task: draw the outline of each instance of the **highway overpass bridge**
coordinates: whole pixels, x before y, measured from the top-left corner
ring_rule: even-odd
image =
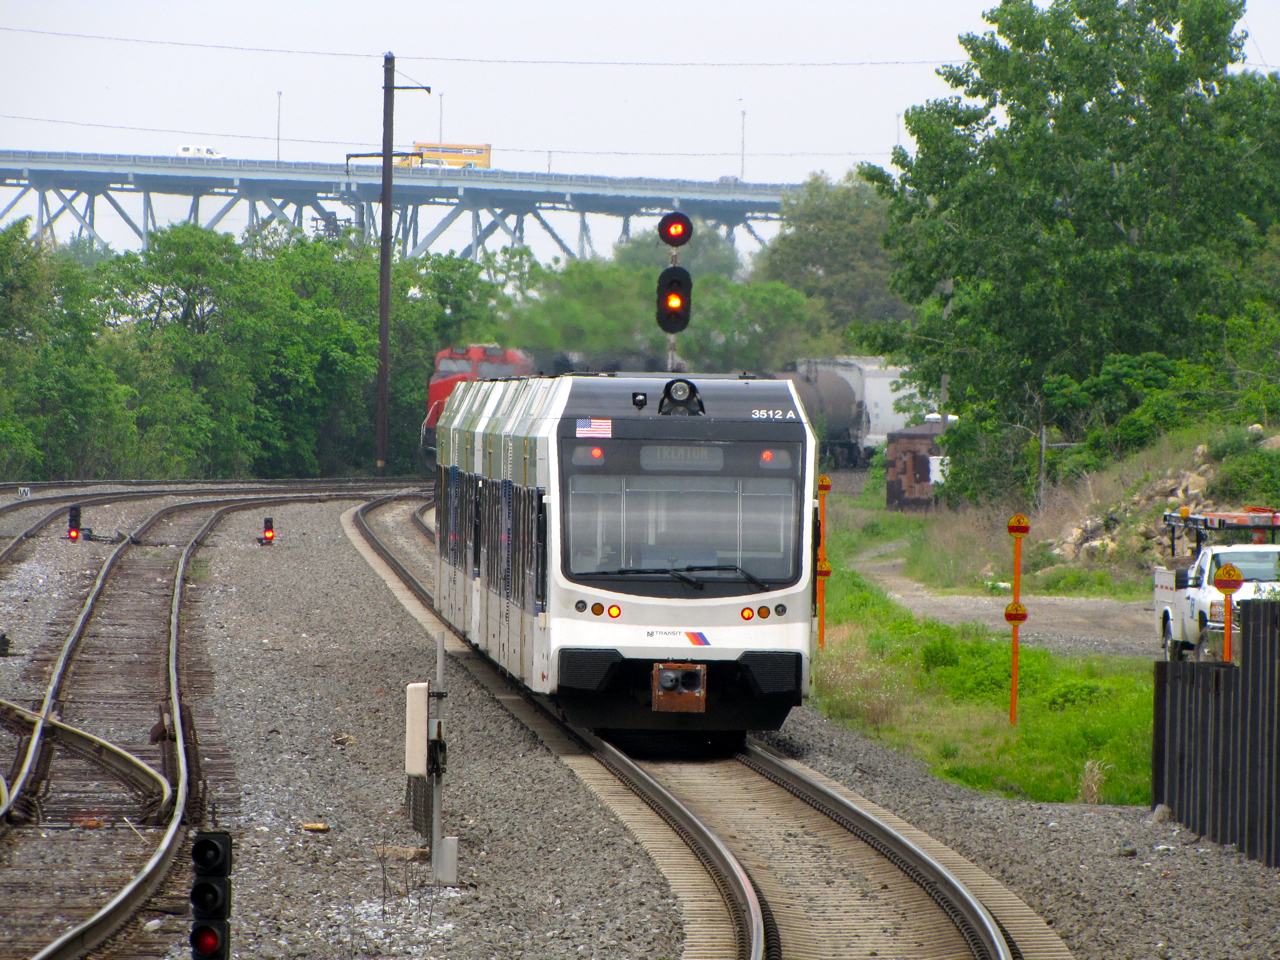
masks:
[[[112,155],[0,150],[0,223],[29,195],[36,195],[36,236],[44,236],[59,222],[103,245],[98,214],[119,217],[146,247],[149,234],[158,228],[153,197],[176,196],[190,200],[185,220],[215,230],[238,204],[246,204],[249,230],[260,230],[272,223],[301,234],[310,227],[335,236],[352,227],[367,241],[379,233],[374,209],[381,195],[381,166],[183,157]],[[568,259],[595,252],[586,215],[605,215],[620,219],[619,240],[630,236],[631,217],[661,214],[675,208],[722,228],[732,243],[739,228],[763,244],[752,224],[777,218],[783,192],[798,190],[798,185],[745,183],[731,177],[712,182],[532,173],[473,168],[395,168],[393,187],[395,238],[402,256],[423,256],[459,218],[470,217],[471,238],[461,255],[475,259],[496,233],[501,246],[523,244],[528,222],[545,231]],[[549,211],[577,213],[577,244],[572,248],[545,218]]]

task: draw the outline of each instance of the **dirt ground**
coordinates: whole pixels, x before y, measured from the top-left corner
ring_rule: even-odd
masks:
[[[1022,598],[1030,618],[1020,629],[1020,642],[1064,653],[1098,653],[1149,658],[1163,656],[1153,623],[1152,600],[1125,602],[1103,598],[1031,596]],[[917,614],[951,624],[977,621],[998,632],[1007,633],[1011,630],[1004,618],[1004,610],[1011,598],[1007,595],[941,595],[902,575],[903,559],[883,557],[904,548],[905,542],[884,544],[858,558],[853,566],[863,575],[877,582],[894,600]],[[859,495],[868,475],[865,470],[831,471],[834,491],[851,496]]]
[[[1020,642],[1064,653],[1099,653],[1150,658],[1162,655],[1159,638],[1155,634],[1151,601],[1124,602],[1103,598],[1031,596],[1022,598],[1029,619],[1020,629]],[[1004,619],[1004,610],[1011,598],[1007,595],[939,595],[902,575],[903,559],[881,559],[865,555],[853,564],[857,571],[880,584],[890,597],[915,613],[947,623],[979,622],[998,632],[1009,633],[1010,627]]]

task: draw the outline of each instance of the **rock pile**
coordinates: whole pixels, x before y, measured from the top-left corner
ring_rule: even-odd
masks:
[[[1233,507],[1216,503],[1207,497],[1207,488],[1215,473],[1214,465],[1207,462],[1208,448],[1202,445],[1195,450],[1198,466],[1191,470],[1169,470],[1164,477],[1153,479],[1144,484],[1125,501],[1114,505],[1107,511],[1066,527],[1053,543],[1052,552],[1066,560],[1096,561],[1113,557],[1118,553],[1153,561],[1171,556],[1167,528],[1161,523],[1160,514],[1186,506],[1195,511],[1232,511]]]

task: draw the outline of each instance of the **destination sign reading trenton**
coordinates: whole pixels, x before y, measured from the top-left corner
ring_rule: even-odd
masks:
[[[689,470],[718,471],[723,468],[724,454],[722,447],[705,445],[647,445],[640,448],[641,467],[646,470]]]

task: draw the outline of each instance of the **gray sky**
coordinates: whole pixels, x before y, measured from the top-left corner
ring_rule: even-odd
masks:
[[[904,109],[949,92],[934,72],[938,63],[963,60],[956,36],[985,29],[980,13],[996,0],[932,0],[796,2],[785,7],[756,0],[621,3],[401,2],[122,2],[4,1],[0,26],[58,33],[355,54],[343,57],[235,51],[0,32],[0,114],[101,126],[0,118],[0,147],[168,156],[181,144],[208,144],[229,157],[275,159],[278,90],[283,93],[281,159],[342,162],[344,153],[380,143],[382,52],[393,51],[401,72],[443,94],[445,142],[493,143],[495,167],[546,171],[565,173],[706,179],[739,174],[742,111],[746,110],[746,179],[797,184],[816,169],[838,176],[862,159],[886,165]],[[436,139],[442,98],[403,90],[397,97],[397,143]],[[1280,3],[1257,1],[1246,14],[1248,61],[1280,65]],[[892,65],[820,67],[700,66],[581,66],[459,61],[569,60],[717,63],[927,61]],[[619,224],[606,218],[592,226],[598,247],[606,248]],[[119,246],[134,245],[126,227],[108,237]],[[186,208],[179,202],[157,211],[178,218]],[[547,259],[552,250],[538,241],[534,252]],[[183,132],[149,132],[111,127],[159,128]]]

